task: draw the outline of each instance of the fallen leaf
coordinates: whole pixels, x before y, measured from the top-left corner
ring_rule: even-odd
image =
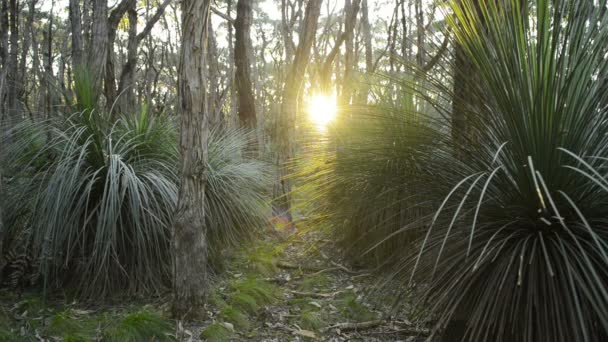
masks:
[[[314,306],[318,308],[321,308],[322,307],[318,302],[312,301],[310,302],[309,303],[309,304]]]
[[[220,325],[229,330],[233,332],[234,332],[234,325],[228,322],[224,322],[220,323]]]
[[[296,334],[301,336],[315,339],[316,338],[316,334],[314,332],[307,330],[296,330],[295,332]]]

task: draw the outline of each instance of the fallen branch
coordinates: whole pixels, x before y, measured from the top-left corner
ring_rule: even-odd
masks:
[[[355,271],[351,270],[345,266],[338,263],[332,260],[326,255],[322,252],[320,253],[323,258],[329,261],[332,265],[348,274],[354,275],[358,275],[360,274],[365,272],[363,271]]]
[[[374,328],[386,322],[387,321],[381,320],[370,321],[357,323],[348,323],[350,322],[342,323],[338,323],[327,327],[322,329],[321,331],[324,332],[334,329],[338,329],[342,331],[365,330]]]
[[[277,267],[285,269],[308,270],[306,271],[320,271],[324,270],[324,268],[316,267],[315,266],[301,265],[292,264],[287,262],[282,261],[278,261],[277,263]]]
[[[318,298],[323,299],[332,298],[341,293],[343,293],[347,291],[345,290],[341,290],[331,293],[327,293],[309,292],[293,291],[289,291],[296,296],[305,297]]]

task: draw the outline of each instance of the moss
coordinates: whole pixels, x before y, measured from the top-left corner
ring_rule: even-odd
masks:
[[[316,331],[320,329],[326,325],[324,322],[321,312],[312,310],[303,310],[300,315],[298,321],[298,325],[303,329],[307,330]]]
[[[218,290],[213,290],[209,295],[208,299],[208,303],[214,306],[219,309],[221,309],[227,306],[227,303],[217,291]]]
[[[270,276],[278,271],[277,264],[277,260],[282,254],[284,246],[274,243],[263,243],[246,252],[244,260],[246,266],[253,272],[267,276]]]
[[[149,311],[139,311],[127,315],[114,327],[105,332],[104,337],[104,341],[134,341],[170,341],[174,340],[168,334],[172,332],[172,325],[157,314]]]
[[[336,300],[334,305],[336,306],[344,318],[357,322],[361,322],[366,321],[377,319],[377,315],[369,310],[369,309],[359,302],[357,301],[357,297],[355,293],[349,291],[339,296],[339,299]]]
[[[79,337],[85,329],[82,323],[78,321],[69,315],[67,311],[63,311],[52,316],[50,320],[49,324],[44,333],[48,336],[59,337],[74,336],[78,335]]]
[[[279,291],[277,287],[266,281],[253,277],[248,277],[246,279],[232,283],[231,286],[234,291],[238,293],[246,294],[254,298],[259,305],[269,304],[273,302],[277,299],[277,295]]]
[[[86,342],[93,341],[93,339],[87,338],[81,335],[77,334],[69,334],[63,336],[63,342]]]
[[[232,306],[226,306],[219,315],[223,320],[231,323],[237,328],[241,330],[248,330],[251,325],[248,317],[246,313]]]
[[[227,328],[218,323],[213,323],[201,332],[201,338],[202,338],[209,342],[220,342],[227,341],[233,336],[233,332]]]
[[[235,293],[231,298],[231,302],[234,306],[244,310],[250,314],[254,314],[259,308],[257,301],[251,296],[247,294],[243,293]]]
[[[302,281],[298,286],[299,291],[308,292],[320,289],[325,287],[329,284],[330,280],[326,274],[321,273],[313,276],[308,277],[304,277]]]

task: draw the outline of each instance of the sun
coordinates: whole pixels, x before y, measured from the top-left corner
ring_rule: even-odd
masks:
[[[325,129],[326,126],[336,118],[337,108],[336,97],[331,95],[319,94],[315,94],[308,100],[308,112],[309,118],[315,125],[321,129]]]

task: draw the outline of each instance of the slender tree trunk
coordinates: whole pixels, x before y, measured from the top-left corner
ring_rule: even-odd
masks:
[[[9,29],[8,8],[8,0],[1,0],[0,7],[0,125],[6,119],[7,107],[6,95],[7,91],[8,65],[8,33]]]
[[[48,119],[48,117],[52,116],[53,98],[53,89],[52,85],[53,75],[53,19],[54,1],[50,14],[50,19],[48,25],[48,29],[46,33],[45,43],[45,48],[43,53],[44,57],[44,92],[41,92],[41,96],[44,97],[44,105],[40,107],[42,108]]]
[[[82,66],[83,62],[82,29],[81,14],[80,5],[78,0],[69,0],[69,17],[71,28],[71,37],[72,43],[71,47],[72,51],[72,60],[73,68],[77,70]]]
[[[321,8],[322,0],[310,0],[306,7],[303,24],[300,28],[299,43],[295,53],[294,60],[287,75],[283,91],[280,113],[277,119],[276,133],[278,149],[276,163],[278,168],[277,179],[273,188],[274,202],[273,209],[275,215],[280,215],[292,223],[291,202],[291,195],[292,185],[289,176],[291,172],[290,162],[292,164],[295,151],[295,143],[293,139],[295,132],[296,113],[298,112],[298,100],[310,58],[311,48],[315,38]]]
[[[138,33],[137,24],[138,18],[135,6],[135,2],[132,2],[127,12],[129,20],[129,27],[127,49],[127,60],[122,69],[120,75],[120,79],[116,93],[120,98],[119,102],[121,112],[128,112],[136,110],[135,94],[134,89],[135,83],[135,74],[138,58],[138,49],[141,41],[147,37],[156,23],[164,14],[166,7],[170,4],[172,0],[164,0],[157,8],[155,13],[149,18],[141,32]]]
[[[16,0],[9,0],[9,6],[10,20],[9,18],[10,34],[9,43],[10,49],[7,67],[8,77],[7,99],[8,103],[8,113],[10,118],[13,123],[18,119],[19,115],[17,108],[17,95],[18,83],[22,82],[18,78],[18,69],[19,27],[18,19],[19,13],[19,2]]]
[[[255,102],[251,77],[251,59],[253,55],[250,49],[251,45],[250,30],[253,19],[253,12],[251,0],[239,0],[237,4],[237,15],[235,23],[235,50],[236,80],[236,86],[238,98],[238,113],[240,126],[252,129],[256,128],[256,113]]]
[[[417,39],[417,49],[416,60],[419,67],[421,67],[424,65],[425,45],[424,46],[425,40],[424,15],[422,5],[422,0],[416,0],[415,4],[417,33],[416,35]]]
[[[216,37],[213,29],[213,25],[209,24],[209,40],[207,52],[209,64],[208,66],[209,72],[209,102],[210,126],[214,128],[220,128],[224,126],[223,117],[220,103],[221,101],[219,88],[220,76],[220,69],[219,56]],[[232,25],[229,22],[228,25]]]
[[[371,79],[370,78],[373,72],[373,50],[372,41],[371,26],[369,20],[369,13],[368,0],[362,0],[361,5],[361,28],[363,37],[365,52],[366,78],[363,88],[360,95],[359,102],[363,104],[366,104],[368,100]]]
[[[26,103],[26,83],[28,78],[27,65],[27,57],[30,47],[31,41],[31,37],[33,33],[31,29],[34,20],[35,8],[37,0],[30,0],[28,5],[28,9],[27,18],[23,30],[22,46],[21,53],[18,70],[19,79],[22,81],[17,84],[17,93],[16,91],[17,100],[21,103]]]
[[[133,4],[127,13],[128,15],[129,23],[127,49],[127,59],[122,69],[119,82],[118,89],[120,107],[120,111],[124,113],[130,112],[135,110],[135,94],[133,88],[135,85],[135,72],[137,61],[137,52],[139,43],[137,40],[137,22],[138,18],[135,4]]]
[[[108,49],[108,13],[107,0],[93,0],[90,48],[94,50],[89,50],[87,67],[91,74],[93,95],[95,101],[101,95],[104,73]]]
[[[360,0],[345,0],[345,31],[346,35],[345,39],[344,72],[343,84],[341,96],[341,102],[344,106],[350,104],[353,89],[352,88],[352,83],[354,83],[353,74],[355,65],[354,50],[354,28],[356,24],[357,15],[359,8]]]
[[[228,43],[228,48],[229,82],[230,104],[229,120],[232,127],[236,127],[238,122],[237,111],[237,98],[235,82],[235,68],[234,63],[235,59],[234,52],[233,32],[233,27],[231,23],[228,23],[228,33],[227,37]],[[232,9],[233,0],[227,0],[227,14],[230,18]]]
[[[207,256],[208,248],[206,239],[207,229],[205,222],[205,194],[207,182],[208,139],[209,135],[206,80],[206,54],[210,8],[210,0],[182,0],[182,42],[180,58],[179,91],[181,110],[181,124],[180,147],[181,156],[180,183],[177,207],[174,220],[172,245],[174,258],[174,296],[173,310],[177,318],[195,317],[204,315],[203,307],[206,299],[208,284]]]
[[[108,32],[107,45],[107,49],[105,71],[104,89],[108,107],[111,108],[115,102],[117,97],[116,79],[115,62],[114,45],[116,37],[116,33],[120,22],[127,10],[134,8],[136,4],[136,0],[122,0],[117,6],[113,8],[109,15],[107,28]]]

